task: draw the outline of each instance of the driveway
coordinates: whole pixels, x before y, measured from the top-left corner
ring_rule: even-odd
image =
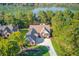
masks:
[[[53,46],[51,42],[51,39],[44,39],[44,41],[43,42],[38,44],[39,45],[48,46],[49,50],[50,57],[51,56],[57,56],[57,55]]]

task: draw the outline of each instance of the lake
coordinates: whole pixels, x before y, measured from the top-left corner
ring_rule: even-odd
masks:
[[[34,14],[37,14],[41,11],[64,11],[65,9],[66,8],[58,7],[42,7],[44,8],[40,7],[42,8],[36,8],[32,10]]]

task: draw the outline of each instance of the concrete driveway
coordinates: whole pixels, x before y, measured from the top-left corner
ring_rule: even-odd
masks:
[[[44,40],[42,43],[36,44],[39,45],[47,46],[49,48],[49,52],[50,56],[57,56],[57,55],[53,46],[51,42],[51,39],[44,39]]]

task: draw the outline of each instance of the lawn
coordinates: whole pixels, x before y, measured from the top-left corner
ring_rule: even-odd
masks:
[[[20,29],[20,31],[23,37],[24,36],[25,36],[28,31],[28,29],[23,28],[25,29]]]
[[[56,43],[56,40],[52,40],[52,45],[53,45],[55,50],[58,56],[59,55],[62,53],[63,53],[61,49],[60,50],[60,46]]]
[[[42,55],[44,56],[50,56],[49,52],[48,52],[44,54]]]

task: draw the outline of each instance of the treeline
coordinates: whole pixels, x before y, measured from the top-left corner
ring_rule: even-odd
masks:
[[[74,3],[65,3],[67,4],[63,3],[0,3],[0,11],[4,11],[2,10],[6,8],[7,10],[7,8],[10,9],[16,9],[18,7],[19,8],[28,9],[30,8],[31,9],[39,7],[62,7],[74,10],[79,10],[78,6],[79,8],[79,4],[77,3],[72,4]],[[28,7],[29,8],[27,8],[27,7]]]
[[[13,15],[10,13],[3,13],[5,12],[0,13],[0,24],[3,25],[10,25],[8,24],[18,25],[20,29],[21,28],[28,27],[30,23],[31,24],[32,24],[34,19],[34,14],[33,13],[29,11],[29,12],[23,14],[18,11],[15,15]]]
[[[63,3],[1,3],[0,5],[7,5],[10,6],[8,5],[20,6],[18,5],[25,6],[54,6],[52,5],[56,6],[60,6],[63,7],[61,6],[66,7],[70,7],[70,6],[74,7],[72,6],[77,7],[79,4],[79,3],[65,3],[67,4]]]
[[[25,13],[23,13],[19,11],[17,12],[15,12],[17,13],[13,15],[12,13],[8,13],[2,12],[0,14],[0,24],[3,25],[10,25],[8,24],[18,25],[20,29],[21,28],[26,28],[27,27],[28,29],[28,26],[34,24],[38,24],[42,23],[51,24],[51,19],[53,15],[54,15],[52,11],[46,11],[48,12],[41,11],[37,14],[39,15],[32,13],[34,12],[29,11]]]
[[[11,5],[16,6],[20,6],[18,5],[23,6],[40,6],[38,7],[43,6],[49,6],[54,5],[52,3],[48,4],[50,3],[1,3],[0,5],[7,6]]]
[[[47,3],[41,4],[43,3],[1,3],[0,5],[10,5],[19,6],[17,5],[26,6],[35,6],[38,5],[36,6],[45,5],[51,5]]]
[[[65,7],[70,8],[68,7],[73,8],[79,7],[79,3],[0,3],[0,5],[7,6],[33,6],[31,7],[35,6],[36,8],[36,6],[41,7],[49,6],[49,7],[53,6],[60,7]]]
[[[18,11],[15,15],[14,15],[10,13],[6,13],[4,12],[0,13],[0,24],[3,25],[10,25],[8,24],[18,25],[20,29],[21,28],[26,28],[27,27],[28,29],[28,26],[34,24],[38,24],[43,23],[52,25],[51,24],[51,20],[53,15],[54,17],[54,13],[51,11],[46,11],[48,12],[42,11],[41,10],[38,14],[34,14],[34,13],[30,11],[26,13],[22,13]]]

